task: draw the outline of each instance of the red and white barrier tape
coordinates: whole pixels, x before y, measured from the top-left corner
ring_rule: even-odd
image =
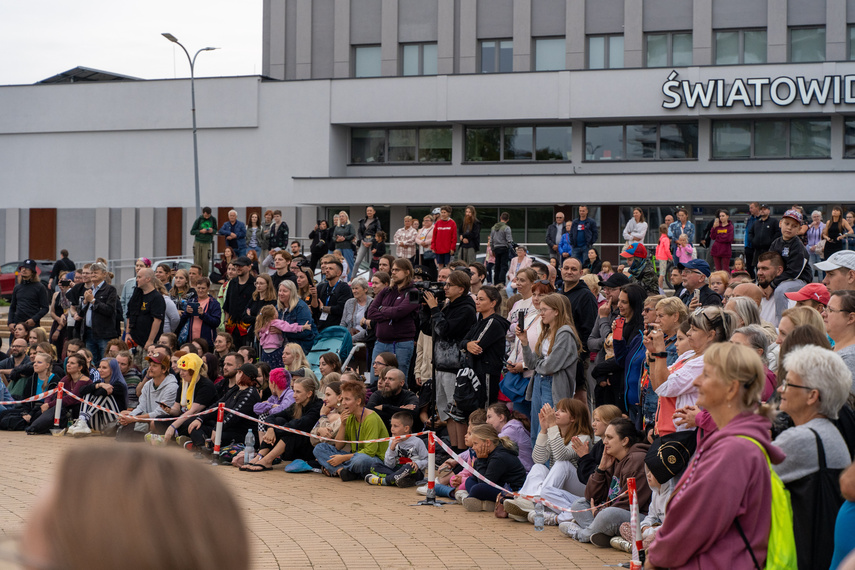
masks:
[[[63,392],[82,403],[109,414],[118,417],[122,416],[122,414],[84,399],[63,388]],[[206,415],[217,411],[217,408],[213,408],[207,410],[186,416],[173,416],[153,418],[144,418],[145,422],[152,421],[176,421],[179,417],[188,418],[193,418]]]
[[[21,400],[4,401],[0,402],[0,405],[11,405],[27,403],[38,401],[50,396],[57,392],[58,388],[54,388],[46,392]]]
[[[544,499],[530,495],[526,495],[508,490],[491,481],[464,461],[439,438],[435,437],[436,442],[460,465],[474,476],[484,482],[502,491],[509,496],[517,497],[529,500],[533,502],[539,502],[553,510],[560,512],[576,513],[597,510],[611,503],[616,501],[628,493],[628,491],[624,491],[612,499],[594,507],[578,510],[573,510],[556,505]]]

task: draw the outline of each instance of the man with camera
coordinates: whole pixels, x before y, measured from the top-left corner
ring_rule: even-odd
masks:
[[[413,285],[413,267],[408,259],[398,258],[393,262],[391,270],[391,284],[376,295],[366,312],[366,318],[372,321],[377,339],[372,355],[372,362],[381,352],[393,352],[398,360],[398,368],[406,375],[409,371],[409,366],[414,350],[419,304],[418,292]]]

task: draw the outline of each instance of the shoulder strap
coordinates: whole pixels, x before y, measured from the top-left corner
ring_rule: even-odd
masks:
[[[809,428],[814,434],[816,442],[817,447],[818,459],[819,470],[824,471],[827,469],[826,458],[823,444],[817,432],[813,429]]]
[[[737,529],[749,552],[751,556],[754,566],[756,570],[761,570],[760,566],[752,548],[744,532],[740,523],[738,517],[735,521]]]

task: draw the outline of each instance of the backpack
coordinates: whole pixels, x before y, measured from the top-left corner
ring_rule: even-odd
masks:
[[[771,523],[765,565],[765,569],[798,568],[793,522],[793,515],[790,494],[777,474],[773,469],[768,454],[763,446],[756,439],[743,435],[737,436],[750,441],[758,446],[763,453],[770,471],[772,493],[771,512]],[[737,518],[736,525],[738,530],[750,553],[756,569],[760,570],[761,568],[752,548],[745,535]]]

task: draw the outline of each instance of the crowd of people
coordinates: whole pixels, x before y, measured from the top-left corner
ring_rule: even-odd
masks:
[[[459,501],[468,512],[488,511],[517,522],[551,524],[572,540],[629,551],[633,542],[626,481],[635,478],[648,568],[771,567],[790,553],[799,568],[836,568],[855,547],[855,379],[855,252],[846,246],[853,227],[840,207],[827,223],[794,205],[775,221],[764,204],[751,204],[743,255],[733,251],[734,223],[723,209],[699,236],[685,208],[660,227],[660,242],[648,251],[644,213],[637,207],[624,232],[626,243],[617,259],[600,259],[598,226],[583,205],[572,222],[559,212],[545,234],[551,263],[539,262],[514,242],[508,214],[503,212],[483,245],[476,208],[468,205],[459,228],[448,205],[419,222],[407,216],[388,242],[373,207],[354,225],[344,211],[314,227],[306,255],[299,240],[290,242],[280,210],[241,223],[233,210],[220,230],[207,207],[193,226],[197,261],[188,272],[139,258],[135,278],[116,288],[105,259],[75,267],[65,251],[47,290],[38,280],[30,259],[21,266],[9,316],[11,353],[0,358],[0,401],[23,400],[63,383],[69,392],[24,404],[0,406],[0,428],[47,434],[61,400],[61,424],[71,436],[105,434],[123,441],[182,446],[201,458],[213,455],[216,414],[208,413],[225,403],[219,460],[247,472],[267,471],[285,461],[287,471],[313,470],[329,477],[428,491],[425,438],[401,436],[432,429],[453,452],[437,467],[436,494]],[[319,338],[342,328],[357,348],[351,353],[326,352],[314,368],[306,358]],[[215,232],[229,244],[219,261],[206,266]],[[793,514],[781,533],[782,499]],[[707,249],[714,264],[697,256],[697,243]],[[505,491],[475,478],[468,469],[476,470]],[[475,261],[484,244],[488,263]],[[38,326],[49,315],[50,332]]]

